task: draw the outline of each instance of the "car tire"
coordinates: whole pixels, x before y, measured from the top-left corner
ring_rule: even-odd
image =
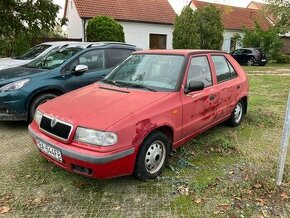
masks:
[[[32,121],[36,110],[38,106],[56,97],[57,97],[57,95],[52,93],[44,93],[46,94],[42,94],[36,97],[32,102],[29,108],[29,113],[28,122],[31,122]]]
[[[251,58],[247,61],[247,66],[253,66],[254,64],[254,60],[255,59]]]
[[[228,121],[228,122],[231,126],[235,127],[239,126],[243,119],[245,112],[245,102],[242,100],[240,100],[236,105],[233,111],[232,112],[231,116]]]
[[[137,157],[135,165],[135,171],[134,173],[137,178],[141,180],[155,179],[157,177],[161,174],[167,162],[170,150],[170,143],[167,136],[161,132],[157,131],[150,134],[143,142],[140,147]]]
[[[260,63],[259,66],[265,66],[267,64],[265,63]]]

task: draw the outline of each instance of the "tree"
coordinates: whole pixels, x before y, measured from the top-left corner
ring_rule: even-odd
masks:
[[[276,28],[279,28],[281,34],[285,33],[289,31],[290,9],[290,1],[288,0],[267,0],[268,4],[265,9],[267,14],[270,14],[271,18],[274,19]]]
[[[252,30],[248,29],[244,29],[244,38],[242,39],[242,43],[244,47],[252,47],[261,48],[268,54],[270,58],[275,59],[280,50],[282,46],[282,41],[280,35],[279,37],[279,32],[280,30],[274,26],[269,28],[268,30],[264,30],[260,27],[258,23],[256,23],[255,28]]]
[[[8,55],[13,54],[15,50],[14,48],[16,43],[21,42],[23,48],[31,47],[32,39],[38,36],[41,32],[46,31],[51,31],[58,23],[56,19],[59,9],[58,5],[53,4],[52,0],[25,0],[27,1],[19,0],[0,0],[0,40],[1,48],[0,53],[7,52],[8,50]]]
[[[196,10],[194,14],[194,21],[197,28],[196,30],[199,36],[200,42],[200,49],[211,49],[220,50],[222,46],[223,40],[223,36],[224,28],[221,17],[221,11],[213,5],[210,5]]]
[[[87,40],[90,41],[108,41],[125,42],[124,32],[123,29],[122,25],[117,22],[113,19],[109,17],[105,16],[97,16],[89,21],[88,24],[86,31],[87,33]]]
[[[176,49],[194,49],[199,48],[199,44],[200,44],[198,35],[196,31],[196,26],[194,20],[193,10],[188,6],[184,8],[179,16],[177,16],[175,21],[173,33],[173,48]]]
[[[175,22],[173,34],[173,48],[183,48],[206,49],[213,49],[217,50],[221,49],[223,41],[223,35],[224,29],[221,18],[221,13],[219,9],[212,5],[210,5],[203,8],[199,8],[194,11],[188,6],[184,8],[180,16],[177,17]]]

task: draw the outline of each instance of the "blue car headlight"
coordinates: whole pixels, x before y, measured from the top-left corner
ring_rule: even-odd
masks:
[[[31,79],[25,79],[21,80],[7,84],[0,88],[0,93],[8,92],[11,91],[20,89],[29,83]]]

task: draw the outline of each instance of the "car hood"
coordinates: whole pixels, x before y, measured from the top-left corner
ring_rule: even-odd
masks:
[[[32,60],[21,60],[9,58],[1,58],[0,61],[0,70],[6,69],[14,67],[17,67],[25,64],[29,62],[30,61]]]
[[[118,88],[113,86],[105,86],[98,84],[94,84],[69,93],[52,100],[40,106],[38,110],[48,115],[72,124],[75,126],[81,126],[94,129],[103,130],[103,131],[121,120],[143,108],[169,95],[167,92],[152,92],[144,90]]]
[[[20,77],[24,77],[32,75],[38,73],[45,71],[41,69],[28,68],[22,67],[14,67],[16,68],[11,68],[3,70],[0,70],[0,84],[6,81],[7,80],[16,79]]]

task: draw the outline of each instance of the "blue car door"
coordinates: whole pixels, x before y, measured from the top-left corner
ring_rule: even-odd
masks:
[[[111,69],[106,68],[105,51],[104,49],[94,49],[81,54],[66,66],[63,71],[63,76],[66,77],[66,83],[65,88],[66,86],[66,91],[71,91],[78,88],[91,84],[101,79],[106,75],[107,75],[110,70]],[[84,65],[88,67],[88,70],[84,72],[80,73],[75,71],[75,67],[79,65]]]

